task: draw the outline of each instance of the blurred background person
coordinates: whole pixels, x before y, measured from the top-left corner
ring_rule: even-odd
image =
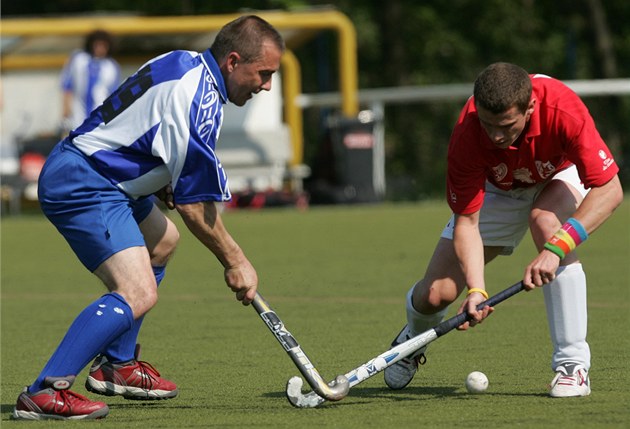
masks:
[[[101,104],[120,84],[120,65],[111,57],[112,45],[112,36],[105,30],[95,30],[86,36],[84,48],[73,52],[63,68],[61,79],[61,83],[63,94],[62,119],[62,133],[65,134],[79,126],[92,110]]]

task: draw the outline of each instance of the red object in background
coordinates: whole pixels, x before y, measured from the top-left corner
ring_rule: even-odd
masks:
[[[270,190],[257,192],[252,190],[250,191],[245,191],[232,194],[232,200],[226,204],[226,208],[231,209],[261,209],[267,207],[282,207],[293,206],[301,210],[307,209],[309,205],[308,195],[304,193],[293,193],[286,191],[276,191]]]
[[[32,182],[36,182],[42,169],[46,159],[44,156],[38,153],[30,152],[23,154],[20,158],[20,175],[25,181]]]

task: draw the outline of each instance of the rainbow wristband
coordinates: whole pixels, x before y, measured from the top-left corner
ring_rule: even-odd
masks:
[[[562,259],[584,241],[588,238],[588,235],[582,224],[574,218],[569,218],[565,224],[558,230],[544,246],[544,248],[554,253]]]

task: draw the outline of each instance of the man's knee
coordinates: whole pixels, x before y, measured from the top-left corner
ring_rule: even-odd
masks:
[[[551,211],[534,208],[530,213],[529,224],[532,236],[538,249],[562,226],[562,219],[559,219],[558,215]]]
[[[172,222],[168,221],[168,225],[163,235],[151,251],[151,261],[153,266],[165,266],[176,250],[180,237],[179,231]]]
[[[158,303],[158,297],[157,288],[154,283],[152,284],[147,284],[143,286],[137,285],[125,288],[125,290],[118,290],[117,292],[124,297],[133,312],[135,320],[137,319],[145,314]]]
[[[422,280],[416,284],[413,296],[413,305],[416,310],[423,314],[433,314],[442,310],[452,303],[458,297],[457,288],[454,282],[432,281]]]

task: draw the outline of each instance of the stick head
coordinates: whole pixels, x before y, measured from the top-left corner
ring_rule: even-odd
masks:
[[[346,397],[349,392],[350,387],[348,379],[343,375],[338,375],[335,379],[328,384],[330,388],[328,390],[326,398],[331,401],[338,401]]]
[[[348,379],[344,375],[340,375],[328,384],[326,391],[326,398],[319,396],[316,392],[312,391],[306,394],[302,393],[303,380],[299,377],[295,376],[288,380],[287,384],[286,393],[288,400],[294,407],[301,408],[313,408],[321,404],[327,400],[338,401],[347,396],[350,387]]]

